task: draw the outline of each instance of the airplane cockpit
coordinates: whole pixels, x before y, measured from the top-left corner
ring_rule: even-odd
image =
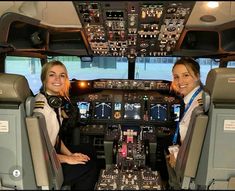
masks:
[[[191,57],[200,63],[202,80],[205,90],[202,103],[193,115],[191,124],[192,128],[187,135],[187,142],[183,145],[176,164],[175,173],[181,189],[235,189],[235,167],[232,162],[235,158],[232,150],[235,121],[234,110],[235,54],[235,42],[234,33],[235,16],[233,12],[235,5],[233,1],[218,1],[214,8],[207,7],[210,1],[60,1],[10,1],[0,3],[0,145],[0,169],[0,189],[31,189],[35,190],[52,189],[61,189],[63,179],[58,162],[55,158],[54,150],[49,143],[49,150],[42,146],[38,150],[43,154],[37,155],[31,150],[45,141],[48,147],[48,140],[45,140],[45,132],[40,130],[40,125],[45,126],[41,116],[31,116],[33,112],[27,113],[29,108],[25,107],[26,97],[33,97],[38,93],[41,86],[40,75],[42,65],[51,60],[59,60],[66,64],[70,78],[69,101],[63,100],[63,108],[70,118],[66,120],[62,129],[64,143],[69,145],[90,144],[94,146],[97,155],[99,172],[95,190],[167,190],[167,173],[165,151],[172,141],[177,126],[183,114],[185,105],[181,97],[172,90],[172,66],[180,57]],[[36,158],[40,156],[47,162],[42,164]],[[25,96],[21,88],[28,90]],[[44,180],[40,174],[48,174]],[[221,144],[231,150],[225,151]],[[40,172],[31,172],[40,168]],[[34,137],[39,132],[39,136]]]

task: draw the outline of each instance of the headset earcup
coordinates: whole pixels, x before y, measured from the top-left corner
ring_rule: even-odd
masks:
[[[47,96],[48,103],[50,106],[50,107],[54,108],[58,108],[62,106],[63,101],[62,98],[61,98],[57,96]]]

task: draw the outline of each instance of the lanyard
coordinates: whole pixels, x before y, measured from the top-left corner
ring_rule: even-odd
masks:
[[[183,116],[186,112],[187,112],[196,96],[201,92],[202,88],[200,86],[194,93],[191,98],[189,102],[186,106],[184,110]],[[172,140],[173,144],[176,144],[178,135],[179,133],[179,123],[181,122],[177,121],[176,126],[175,135],[174,133],[173,142]],[[183,118],[182,116],[181,120]]]

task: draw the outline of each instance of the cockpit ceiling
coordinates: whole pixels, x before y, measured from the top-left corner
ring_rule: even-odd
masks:
[[[202,56],[208,57],[213,56],[217,57],[235,54],[235,39],[234,35],[235,25],[235,13],[231,10],[235,10],[235,2],[229,1],[218,1],[219,7],[212,9],[208,9],[207,5],[208,1],[118,1],[113,1],[13,1],[15,2],[7,1],[0,2],[1,25],[0,26],[0,43],[10,44],[18,51],[34,51],[61,54],[65,54],[81,56],[124,56],[130,58],[149,56],[191,56],[195,57]],[[31,42],[31,34],[39,34],[42,44],[35,46],[35,42]],[[19,28],[18,23],[25,27]]]
[[[84,30],[85,35],[92,52],[94,55],[115,56],[126,56],[130,58],[138,56],[164,56],[172,54],[191,13],[195,2],[191,1],[187,2],[175,1],[176,2],[164,1],[138,1],[130,2],[124,1],[120,2],[116,1],[94,1],[90,2],[86,1],[74,1],[74,4]]]

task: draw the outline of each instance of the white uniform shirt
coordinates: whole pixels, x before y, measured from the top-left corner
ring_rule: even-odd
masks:
[[[186,135],[190,121],[192,112],[198,105],[199,107],[199,102],[198,100],[202,99],[202,91],[199,92],[199,93],[194,99],[192,103],[187,111],[184,115],[179,124],[179,129],[180,133],[181,143],[182,143]],[[186,96],[184,98],[185,107],[186,107],[194,93],[196,92],[199,87],[198,85],[197,87],[196,87]]]
[[[36,95],[35,100],[36,101],[35,104],[34,112],[38,112],[42,113],[45,117],[47,128],[48,134],[50,139],[53,146],[55,146],[56,142],[56,139],[59,132],[60,126],[57,118],[56,113],[53,108],[49,106],[46,97],[41,93],[40,93]]]

